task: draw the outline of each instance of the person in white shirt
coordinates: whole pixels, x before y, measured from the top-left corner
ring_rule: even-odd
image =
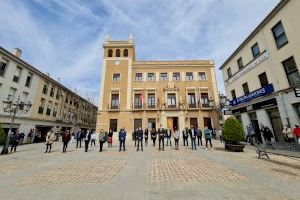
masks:
[[[176,126],[174,129],[174,135],[175,145],[175,149],[178,150],[179,148],[179,142],[180,132],[177,128]]]
[[[96,133],[93,131],[91,135],[91,148],[94,144],[94,149],[95,147],[96,142],[95,144],[96,137]]]

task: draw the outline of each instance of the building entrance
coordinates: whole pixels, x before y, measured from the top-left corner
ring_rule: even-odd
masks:
[[[279,112],[277,108],[272,109],[268,110],[269,117],[271,122],[274,133],[276,143],[277,142],[282,142],[284,141],[284,137],[282,133],[283,128],[282,123]]]
[[[178,117],[168,117],[167,120],[167,128],[173,130],[175,129],[176,126],[178,130],[179,129],[178,124]]]

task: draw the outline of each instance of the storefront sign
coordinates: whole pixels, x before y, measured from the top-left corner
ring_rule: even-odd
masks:
[[[264,109],[278,105],[277,104],[277,102],[275,98],[274,98],[264,101],[256,103],[246,107],[240,107],[242,108],[232,110],[232,113],[235,115],[248,112],[251,111],[259,110],[260,109]]]
[[[300,88],[294,88],[295,95],[296,97],[300,97]]]
[[[230,78],[225,81],[225,86],[227,86],[244,75],[245,74],[254,68],[262,62],[268,58],[268,52],[266,51],[263,53],[258,57],[254,60],[248,64],[241,70],[237,73],[235,74]]]
[[[235,106],[239,104],[247,102],[259,97],[264,96],[270,94],[274,92],[274,89],[272,84],[271,84],[266,85],[266,86],[252,92],[248,94],[232,100],[230,101],[230,105]]]

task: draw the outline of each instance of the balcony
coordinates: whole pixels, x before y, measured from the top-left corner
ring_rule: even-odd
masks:
[[[188,107],[186,107],[190,110],[197,110],[198,109],[196,104],[188,104]]]
[[[120,110],[120,106],[118,105],[110,105],[108,107],[110,112],[111,111],[119,111]]]

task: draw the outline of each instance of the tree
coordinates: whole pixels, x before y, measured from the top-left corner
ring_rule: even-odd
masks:
[[[245,134],[242,126],[236,118],[232,117],[231,117],[226,120],[222,129],[222,136],[224,141],[228,143],[238,143],[245,139]]]

